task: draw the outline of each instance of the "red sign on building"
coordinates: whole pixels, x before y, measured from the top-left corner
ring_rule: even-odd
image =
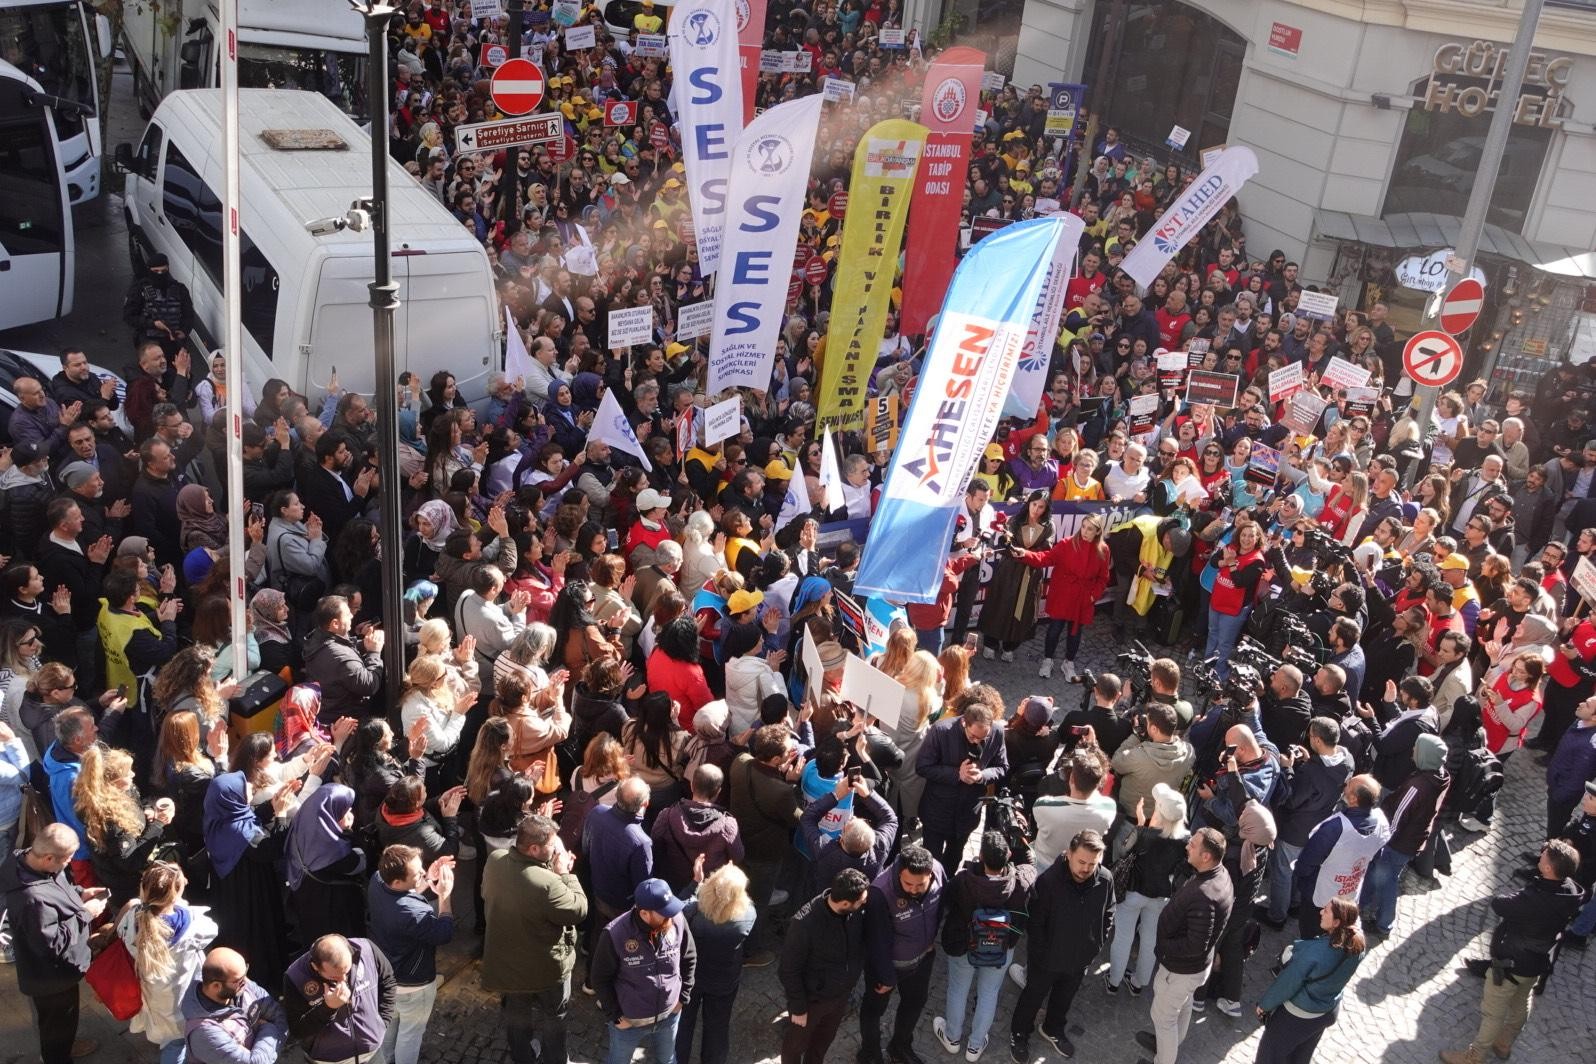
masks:
[[[1284,57],[1295,58],[1300,54],[1303,32],[1301,28],[1273,21],[1270,31],[1268,43],[1270,50]]]

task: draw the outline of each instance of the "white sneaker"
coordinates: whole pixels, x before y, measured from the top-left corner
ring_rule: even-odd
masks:
[[[994,657],[993,649],[989,646],[984,645],[981,650],[981,655],[984,660],[992,660]]]
[[[1488,831],[1490,825],[1480,821],[1472,816],[1462,815],[1458,821],[1459,825],[1466,830],[1477,833],[1484,833]]]
[[[938,1015],[933,1022],[933,1030],[936,1037],[946,1052],[951,1055],[959,1053],[961,1047],[959,1039],[950,1038],[946,1025],[945,1019]]]
[[[1014,661],[1014,655],[1013,651],[1005,650],[1000,654],[1000,661],[1008,663]]]
[[[1008,977],[1020,988],[1023,989],[1027,986],[1027,978],[1025,966],[1015,963],[1011,963],[1007,970]]]
[[[981,1059],[984,1053],[985,1046],[977,1047],[972,1046],[965,1049],[965,1060],[972,1063]]]
[[[1231,1018],[1239,1018],[1242,1014],[1242,1007],[1241,1002],[1221,997],[1217,999],[1216,1004],[1218,1011]]]
[[[778,907],[785,904],[790,899],[790,894],[787,890],[778,889],[772,892],[769,904],[770,907]]]
[[[1043,678],[1048,678],[1052,676],[1054,665],[1053,659],[1044,657],[1038,671],[1038,675]]]
[[[1063,672],[1063,679],[1069,683],[1074,683],[1080,678],[1073,660],[1065,660],[1062,666]]]

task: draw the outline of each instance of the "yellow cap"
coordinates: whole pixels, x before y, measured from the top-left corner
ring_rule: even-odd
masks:
[[[1441,571],[1456,570],[1467,570],[1469,566],[1469,561],[1460,551],[1455,551],[1443,559],[1438,559],[1436,563],[1437,569]]]
[[[792,472],[785,461],[779,457],[771,460],[763,470],[768,480],[791,480]]]
[[[665,346],[665,353],[668,358],[674,358],[690,350],[689,345],[684,344],[677,342],[671,342]]]

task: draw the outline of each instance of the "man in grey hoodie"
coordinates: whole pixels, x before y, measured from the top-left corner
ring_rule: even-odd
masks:
[[[232,949],[219,947],[208,952],[199,979],[190,985],[182,1000],[188,1060],[197,1064],[274,1064],[288,1040],[287,1016],[274,998],[248,976],[246,959]]]
[[[1297,745],[1276,754],[1282,770],[1273,808],[1278,834],[1270,856],[1268,901],[1255,916],[1275,930],[1284,928],[1293,892],[1293,869],[1315,826],[1332,813],[1355,769],[1350,752],[1339,746],[1340,724],[1330,717],[1315,717],[1309,722],[1306,748]]]
[[[1149,703],[1142,720],[1142,727],[1119,747],[1112,760],[1112,768],[1119,781],[1118,801],[1125,816],[1133,819],[1138,803],[1144,798],[1149,799],[1154,785],[1161,782],[1178,789],[1194,764],[1195,754],[1190,744],[1177,735],[1177,717],[1175,708],[1163,703]]]

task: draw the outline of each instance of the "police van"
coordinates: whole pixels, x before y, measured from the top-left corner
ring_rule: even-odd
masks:
[[[323,394],[335,368],[342,388],[372,394],[375,381],[372,318],[367,285],[374,279],[372,234],[333,225],[371,192],[370,136],[325,96],[305,90],[240,89],[240,137],[244,368],[251,393],[274,377],[313,399]],[[194,302],[197,340],[215,350],[224,331],[220,196],[222,96],[219,90],[188,90],[169,94],[156,110],[136,151],[125,143],[116,149],[117,168],[126,175],[124,205],[135,272],[153,252],[167,255],[172,275],[188,286]],[[485,396],[488,372],[498,363],[502,333],[491,266],[484,248],[440,202],[390,158],[391,249],[401,305],[395,317],[396,367],[429,378],[436,370],[449,369],[468,400]]]

